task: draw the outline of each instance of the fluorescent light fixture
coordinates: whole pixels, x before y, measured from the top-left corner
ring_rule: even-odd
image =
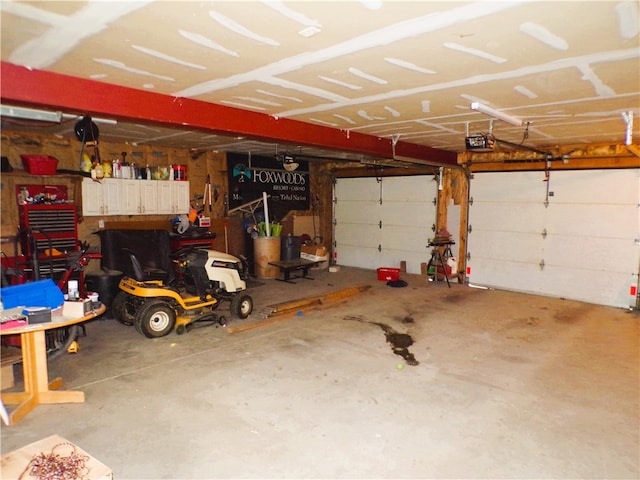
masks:
[[[298,34],[306,38],[309,38],[321,32],[321,29],[317,27],[312,25],[305,28],[299,31]]]
[[[91,117],[91,120],[95,123],[97,123],[109,125],[117,125],[118,122],[116,120],[108,119],[103,118]],[[80,119],[83,117],[80,115],[68,114],[64,113],[66,114],[62,114],[62,118],[67,120],[72,119]]]
[[[521,126],[523,122],[518,118],[485,105],[478,102],[472,102],[471,105],[471,109],[490,116],[496,119],[501,120],[514,126]]]
[[[54,112],[50,111],[38,110],[29,108],[0,105],[0,115],[9,117],[50,122],[60,123],[62,115],[58,110]]]

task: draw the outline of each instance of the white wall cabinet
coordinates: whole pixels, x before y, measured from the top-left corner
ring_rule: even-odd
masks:
[[[175,214],[188,213],[190,208],[189,195],[189,182],[127,180],[110,178],[97,182],[89,178],[84,178],[82,186],[83,210],[83,216],[135,215],[140,214]]]
[[[125,203],[122,199],[120,185],[118,179],[103,179],[100,183],[89,178],[84,178],[82,184],[83,216],[93,216],[118,215],[123,213]]]
[[[84,178],[82,184],[82,212],[84,216],[93,216],[104,215],[103,188],[102,183],[95,182],[89,178]]]
[[[172,193],[171,188],[174,182],[164,181],[153,181],[157,186],[157,214],[165,214],[172,213]]]
[[[189,183],[184,181],[180,181],[176,182],[169,182],[171,186],[172,210],[170,213],[179,214],[188,214],[190,209]]]
[[[143,181],[138,183],[140,184],[140,214],[158,214],[158,187],[156,181]]]
[[[182,181],[175,182],[167,181],[156,181],[157,185],[157,214],[186,214],[190,211],[189,183]]]

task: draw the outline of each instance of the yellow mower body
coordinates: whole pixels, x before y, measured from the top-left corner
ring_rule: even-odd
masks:
[[[151,281],[141,282],[125,276],[119,283],[119,289],[136,296],[149,298],[152,297],[162,297],[174,299],[185,311],[199,309],[205,307],[209,307],[219,302],[209,294],[204,300],[197,296],[183,297],[175,290],[167,287],[160,281]]]

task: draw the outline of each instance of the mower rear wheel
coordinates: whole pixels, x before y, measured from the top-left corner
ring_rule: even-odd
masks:
[[[251,296],[247,295],[236,295],[231,301],[230,310],[231,314],[241,319],[245,319],[252,313],[253,309],[253,301]]]
[[[144,303],[137,313],[135,319],[135,325],[137,330],[148,338],[156,338],[168,335],[174,327],[176,322],[176,312],[168,303],[162,300],[152,300]]]
[[[134,325],[136,313],[135,302],[135,297],[123,291],[119,291],[115,296],[111,306],[114,317],[121,323],[128,326]]]

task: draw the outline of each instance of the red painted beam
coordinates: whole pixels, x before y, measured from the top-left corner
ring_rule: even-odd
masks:
[[[3,103],[53,109],[76,114],[107,117],[115,120],[146,124],[160,124],[168,127],[193,129],[231,136],[244,136],[264,141],[293,143],[387,158],[393,158],[393,147],[390,139],[326,127],[196,100],[171,96],[18,66],[5,62],[1,62],[0,96]],[[399,141],[395,145],[395,156],[414,159],[422,163],[457,166],[457,153]]]

